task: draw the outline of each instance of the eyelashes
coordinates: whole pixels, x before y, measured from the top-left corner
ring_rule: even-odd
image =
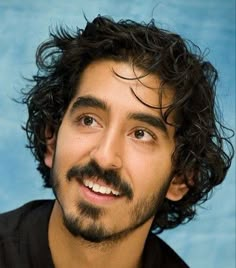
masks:
[[[138,126],[129,131],[128,136],[136,141],[148,144],[155,142],[157,140],[157,136],[154,132],[149,129],[145,127]],[[88,131],[90,128],[91,130],[91,131],[95,129],[103,129],[103,124],[102,124],[97,116],[90,114],[82,114],[75,119],[76,125],[80,127],[81,128],[83,128]]]
[[[89,127],[99,127],[100,125],[94,117],[89,115],[84,115],[80,117],[78,121],[78,123],[79,123],[84,126]]]
[[[156,140],[157,138],[155,134],[149,130],[145,128],[137,128],[131,133],[134,138],[141,141],[146,142],[151,142]]]

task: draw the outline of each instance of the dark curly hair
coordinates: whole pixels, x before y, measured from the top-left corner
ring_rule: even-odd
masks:
[[[222,182],[231,163],[233,155],[233,149],[229,135],[225,134],[230,130],[221,124],[216,112],[215,86],[218,75],[216,70],[208,61],[204,61],[204,56],[200,49],[190,41],[184,40],[177,34],[158,28],[153,20],[147,24],[139,23],[129,20],[123,20],[116,22],[109,17],[98,16],[92,22],[88,22],[84,30],[79,28],[73,31],[67,28],[59,27],[54,31],[50,33],[51,38],[39,46],[36,56],[38,71],[31,81],[33,85],[30,89],[24,90],[22,102],[28,106],[29,118],[24,127],[28,140],[28,145],[38,163],[38,169],[42,175],[45,187],[50,187],[50,170],[44,163],[44,156],[46,149],[45,129],[49,127],[52,133],[56,133],[66,110],[75,93],[77,85],[83,71],[91,62],[101,59],[111,59],[117,61],[130,62],[135,66],[141,68],[147,74],[156,74],[161,80],[163,85],[166,85],[174,90],[174,100],[161,115],[167,124],[169,113],[175,112],[175,140],[176,146],[172,157],[173,167],[173,175],[181,175],[184,179],[189,188],[188,193],[179,201],[175,202],[165,199],[154,220],[152,228],[159,231],[175,227],[192,219],[196,213],[196,206],[207,200],[214,187]],[[191,184],[189,179],[191,173]]]

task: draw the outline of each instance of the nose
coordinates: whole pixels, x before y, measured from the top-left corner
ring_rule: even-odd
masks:
[[[101,167],[106,170],[111,169],[120,169],[122,166],[122,139],[119,134],[116,133],[116,131],[111,129],[111,130],[106,132],[99,140],[91,151],[90,155],[91,159],[96,161],[99,165]]]

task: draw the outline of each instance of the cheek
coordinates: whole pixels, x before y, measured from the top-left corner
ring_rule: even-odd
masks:
[[[140,195],[144,196],[156,191],[162,187],[166,183],[170,176],[171,170],[171,155],[164,156],[163,154],[143,155],[139,157],[137,154],[133,154],[133,156],[129,158],[127,169],[129,170],[129,175],[132,179],[132,183],[135,191],[140,197]]]
[[[90,159],[90,155],[93,149],[97,146],[97,142],[99,139],[99,137],[95,135],[80,135],[71,131],[70,133],[63,131],[58,137],[56,150],[55,161],[55,168],[58,170],[59,174],[66,174],[69,169],[74,166],[79,165],[83,165],[89,163]]]

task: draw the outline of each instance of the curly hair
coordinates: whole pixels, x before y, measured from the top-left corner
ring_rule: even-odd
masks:
[[[44,163],[44,155],[46,151],[46,143],[45,130],[49,127],[52,133],[56,133],[67,108],[76,91],[76,87],[85,68],[95,60],[108,59],[123,62],[129,61],[135,66],[142,69],[147,74],[154,74],[159,77],[163,85],[167,85],[174,90],[174,100],[161,115],[167,124],[170,113],[175,112],[175,150],[172,157],[173,169],[173,175],[181,175],[189,188],[188,193],[179,201],[164,200],[163,204],[156,214],[153,224],[152,229],[160,232],[166,229],[175,227],[192,219],[196,213],[196,206],[206,201],[215,186],[221,183],[225,177],[232,160],[234,151],[229,136],[225,134],[230,130],[221,123],[216,111],[216,83],[218,76],[216,69],[209,62],[204,60],[204,55],[198,47],[191,42],[183,39],[177,34],[158,28],[153,20],[148,23],[139,23],[129,20],[121,20],[117,22],[110,18],[98,15],[92,22],[87,22],[85,29],[77,28],[73,31],[61,26],[50,32],[50,39],[40,45],[36,54],[37,74],[30,80],[33,84],[30,89],[24,90],[22,102],[27,105],[29,117],[24,127],[27,135],[28,145],[38,163],[38,169],[43,178],[45,187],[51,187],[50,180],[50,170]],[[191,173],[191,183],[188,177]]]

